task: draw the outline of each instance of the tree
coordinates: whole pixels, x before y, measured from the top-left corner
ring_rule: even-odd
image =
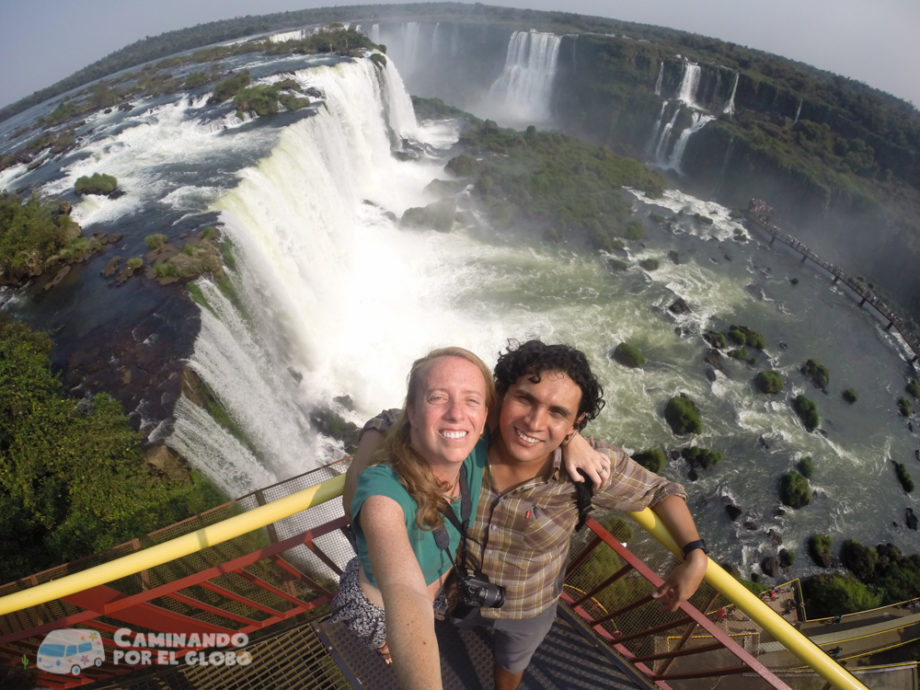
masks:
[[[155,476],[142,461],[141,436],[133,430],[117,402],[104,392],[82,400],[66,397],[60,380],[49,368],[50,340],[0,312],[0,553],[0,581],[8,581],[43,568],[105,549],[188,515],[192,503],[198,511],[215,503],[219,498],[215,492],[196,483],[179,485]]]
[[[875,588],[864,584],[851,575],[824,575],[808,578],[802,581],[803,595],[809,617],[814,618],[826,617],[876,608],[882,604],[882,594]]]
[[[848,539],[842,544],[840,556],[842,564],[863,582],[870,582],[874,580],[875,574],[875,568],[878,561],[878,554],[875,548],[865,546],[854,540]]]

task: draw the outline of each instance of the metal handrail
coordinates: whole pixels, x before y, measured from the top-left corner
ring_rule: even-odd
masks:
[[[162,543],[70,575],[1,597],[0,602],[0,616],[51,601],[147,570],[253,531],[341,495],[346,480],[343,474],[267,504]]]
[[[796,629],[715,562],[709,559],[705,576],[706,581],[790,651],[836,688],[855,689],[866,689],[863,684],[806,636]],[[680,550],[665,526],[652,510],[646,509],[640,512],[628,512],[629,516],[677,557],[681,554]]]
[[[162,543],[64,577],[0,597],[0,616],[46,603],[144,571],[243,535],[340,496],[344,487],[345,475],[339,475],[315,485],[241,514]],[[836,688],[853,689],[866,687],[812,642],[710,559],[705,576],[705,580],[806,664]],[[650,509],[627,514],[676,556],[681,552],[664,525]]]

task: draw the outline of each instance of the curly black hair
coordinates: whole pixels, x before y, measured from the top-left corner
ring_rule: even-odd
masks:
[[[591,370],[585,354],[576,348],[563,344],[547,345],[536,338],[515,346],[514,341],[510,341],[506,352],[500,354],[493,371],[498,395],[503,396],[513,384],[523,376],[528,376],[533,383],[540,383],[542,372],[551,371],[560,371],[569,376],[581,389],[582,394],[577,417],[585,416],[575,427],[579,430],[598,415],[605,405],[602,387]]]

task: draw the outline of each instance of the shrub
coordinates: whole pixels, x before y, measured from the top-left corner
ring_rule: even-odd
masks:
[[[812,382],[815,387],[825,389],[829,382],[829,370],[823,365],[812,359],[808,359],[801,368],[801,372],[807,376]]]
[[[242,89],[249,85],[251,78],[248,70],[244,70],[235,74],[220,82],[216,85],[213,94],[213,99],[219,102],[225,101],[234,96]]]
[[[799,417],[807,431],[811,432],[819,425],[819,416],[815,404],[805,396],[800,393],[792,402],[793,409]]]
[[[697,434],[701,432],[701,419],[695,404],[687,396],[682,394],[669,399],[665,409],[665,418],[674,433],[680,435],[691,433]]]
[[[920,383],[915,380],[911,380],[906,387],[906,391],[911,394],[915,398],[920,399]]]
[[[855,403],[858,399],[858,395],[857,391],[853,388],[849,388],[843,391],[843,397],[847,402],[851,404]]]
[[[626,224],[622,234],[625,239],[634,240],[638,240],[642,238],[644,234],[644,230],[641,221],[633,220]]]
[[[661,448],[649,449],[638,452],[632,456],[633,459],[647,469],[658,474],[663,470],[666,464],[666,454]]]
[[[860,580],[864,582],[870,582],[874,579],[876,562],[878,562],[878,554],[875,548],[865,546],[851,539],[846,539],[842,545],[840,555],[842,564]]]
[[[133,257],[128,259],[126,263],[126,267],[131,270],[135,271],[143,266],[143,259],[140,257]]]
[[[833,554],[831,549],[832,541],[828,535],[815,534],[808,538],[807,547],[808,553],[816,565],[827,568],[832,566],[834,562]]]
[[[755,385],[762,393],[769,394],[779,393],[783,388],[783,379],[781,374],[774,370],[767,370],[758,373],[754,380]]]
[[[733,325],[729,327],[728,336],[734,342],[739,345],[751,347],[762,350],[765,346],[764,336],[746,326]]]
[[[653,271],[659,269],[660,263],[657,259],[653,258],[649,258],[639,261],[639,266],[648,271]]]
[[[161,233],[156,233],[145,237],[145,242],[149,249],[154,250],[158,249],[165,245],[167,241],[167,237]]]
[[[716,331],[707,331],[703,337],[713,348],[724,349],[727,345],[726,337],[723,333]]]
[[[100,173],[96,173],[91,176],[82,176],[76,180],[74,189],[76,193],[81,195],[90,194],[108,195],[113,193],[117,186],[117,179],[113,176]]]
[[[796,509],[803,507],[809,503],[812,497],[812,493],[806,478],[798,472],[793,470],[784,474],[781,480],[780,495],[783,504]]]
[[[683,450],[682,455],[691,465],[705,469],[709,469],[722,460],[722,454],[708,449],[693,446]]]
[[[882,595],[877,589],[868,586],[858,580],[851,575],[820,575],[802,580],[803,595],[808,613],[811,618],[819,618],[877,608],[882,602]]]
[[[192,73],[187,76],[183,85],[183,88],[191,90],[204,85],[209,81],[208,76],[203,72],[198,71]]]
[[[612,358],[619,363],[624,366],[632,368],[639,368],[644,366],[646,360],[641,351],[636,347],[626,342],[622,342],[612,351]]]
[[[813,476],[815,467],[814,462],[811,456],[804,456],[797,464],[797,469],[803,476],[809,479]]]
[[[900,414],[905,417],[909,417],[913,412],[912,407],[912,403],[908,400],[904,398],[899,398],[897,402],[898,409]]]
[[[894,462],[897,477],[903,489],[908,493],[912,492],[914,488],[914,484],[911,476],[905,465],[902,463]]]

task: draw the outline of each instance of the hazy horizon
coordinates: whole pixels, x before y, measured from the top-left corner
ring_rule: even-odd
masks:
[[[571,0],[563,4],[556,0],[516,0],[486,4],[540,10],[562,10],[584,15],[595,15],[688,31],[797,60],[861,82],[919,106],[920,83],[906,66],[920,64],[920,45],[915,40],[915,28],[920,25],[920,4],[909,0],[883,0],[871,4],[853,0],[817,0],[808,4],[786,0],[745,3],[743,11],[728,0],[698,0],[692,4],[663,0]],[[359,3],[306,2],[294,0],[263,0],[255,14],[251,3],[243,0],[163,0],[154,4],[125,3],[118,0],[87,0],[61,3],[50,0],[32,0],[28,3],[0,0],[0,59],[6,67],[0,73],[0,108],[48,87],[113,52],[139,40],[202,23],[246,15],[355,4],[402,4],[369,0]]]

